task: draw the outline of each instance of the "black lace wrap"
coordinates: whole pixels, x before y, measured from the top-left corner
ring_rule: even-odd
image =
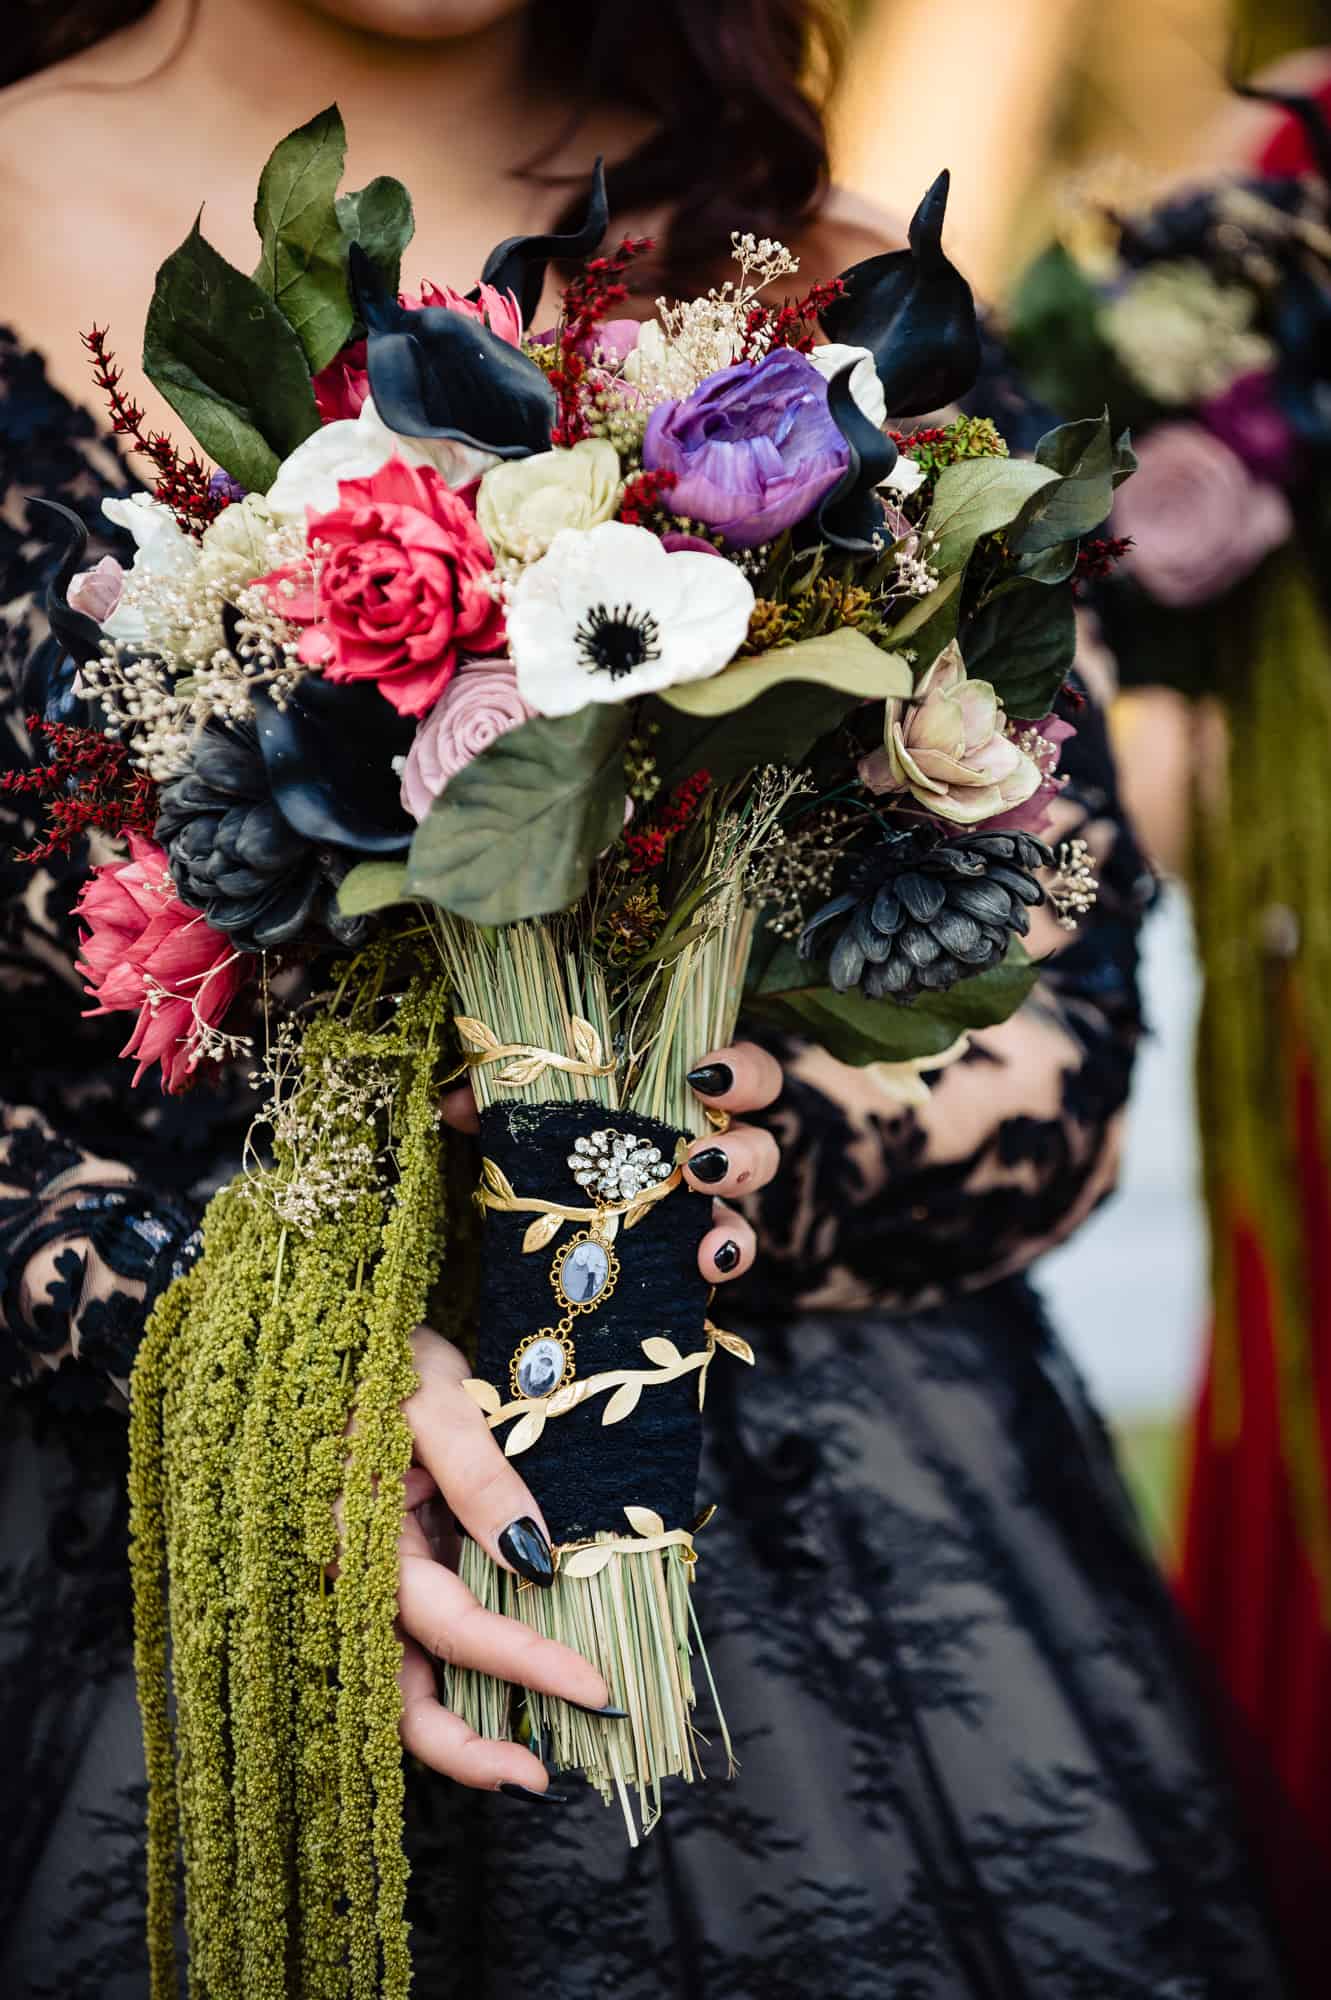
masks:
[[[660,1514],[667,1528],[689,1527],[694,1517],[701,1428],[696,1370],[669,1382],[646,1384],[634,1411],[613,1425],[602,1423],[611,1392],[597,1395],[547,1422],[540,1439],[515,1460],[542,1509],[556,1544],[606,1531],[629,1534],[625,1505],[642,1506]],[[702,1348],[709,1289],[698,1270],[697,1249],[710,1224],[711,1204],[681,1186],[653,1204],[633,1229],[620,1227],[613,1247],[620,1266],[615,1288],[596,1309],[576,1316],[572,1326],[577,1381],[614,1369],[651,1371],[655,1364],[641,1351],[644,1337],[662,1334],[685,1356]],[[578,1136],[606,1129],[649,1140],[672,1163],[679,1132],[657,1120],[592,1105],[493,1105],[482,1114],[482,1151],[505,1175],[515,1194],[581,1206],[588,1202],[566,1161]],[[568,1222],[544,1249],[525,1253],[522,1244],[533,1214],[487,1210],[479,1313],[478,1374],[510,1401],[510,1365],[523,1338],[555,1326],[565,1309],[549,1278],[557,1252],[582,1225]]]

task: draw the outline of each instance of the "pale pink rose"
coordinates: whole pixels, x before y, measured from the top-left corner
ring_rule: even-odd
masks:
[[[141,835],[129,833],[130,858],[95,867],[80,896],[75,912],[86,926],[78,962],[89,996],[97,1001],[93,1015],[123,1011],[137,1014],[135,1029],[121,1054],[137,1058],[135,1085],[155,1062],[161,1065],[163,1090],[176,1095],[194,1079],[210,1031],[218,1029],[250,975],[254,961],[177,896],[163,851]]]
[[[1121,561],[1120,574],[1131,576],[1153,600],[1170,608],[1189,608],[1213,600],[1251,573],[1268,553],[1289,539],[1293,525],[1288,503],[1279,488],[1253,477],[1243,459],[1209,430],[1191,422],[1161,425],[1134,445],[1139,467],[1117,492],[1113,516],[1113,534],[1132,538],[1133,546]]]
[[[893,699],[886,704],[885,747],[859,760],[860,779],[876,794],[907,790],[930,815],[955,824],[974,825],[1021,805],[1035,793],[1041,783],[1041,767],[1004,732],[1004,714],[991,684],[969,678],[956,641],[939,654],[919,683],[911,700]]]
[[[71,608],[92,618],[101,624],[115,611],[123,589],[125,570],[113,556],[106,555],[94,566],[76,575],[68,586],[67,601]]]
[[[418,728],[402,771],[401,800],[404,810],[421,823],[449,780],[499,737],[536,714],[519,696],[514,669],[505,661],[465,662]]]

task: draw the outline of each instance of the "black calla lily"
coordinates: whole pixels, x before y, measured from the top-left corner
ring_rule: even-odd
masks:
[[[530,326],[539,308],[549,262],[553,260],[566,262],[587,257],[600,246],[608,226],[609,210],[602,158],[598,156],[594,164],[586,214],[578,229],[572,233],[516,236],[504,240],[489,253],[482,274],[482,282],[513,293],[518,301],[524,326]]]
[[[874,537],[883,529],[884,511],[877,489],[899,458],[896,444],[865,415],[851,393],[851,380],[858,361],[849,361],[831,378],[828,388],[828,410],[847,444],[850,459],[845,474],[823,501],[816,516],[819,537],[846,554],[861,555],[874,553]]]
[[[69,605],[67,595],[69,585],[87,555],[88,531],[78,515],[62,504],[33,496],[29,501],[30,506],[57,518],[65,543],[65,551],[47,589],[46,608],[51,631],[67,653],[80,665],[100,658],[102,631],[97,621]]]
[[[393,760],[409,751],[417,724],[401,715],[368,683],[337,684],[313,674],[300,680],[279,706],[265,683],[256,683],[251,690],[255,733],[273,802],[292,831],[315,845],[341,847],[363,856],[404,853],[416,827],[401,805]],[[222,615],[228,646],[238,655],[238,613],[228,605]]]
[[[409,308],[402,306],[360,244],[349,246],[349,270],[357,311],[367,329],[367,370],[374,401],[385,425],[402,436],[450,438],[507,459],[521,458],[548,449],[556,411],[555,394],[543,372],[518,349],[469,316],[441,307]]]
[[[875,255],[840,274],[846,291],[824,310],[820,320],[829,339],[868,349],[872,353],[891,416],[912,416],[943,407],[971,389],[980,365],[980,344],[971,288],[943,252],[941,237],[951,176],[944,170],[926,193],[909,225],[909,249]]]

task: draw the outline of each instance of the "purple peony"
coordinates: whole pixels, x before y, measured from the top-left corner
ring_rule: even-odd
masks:
[[[770,540],[809,515],[845,472],[849,461],[847,445],[828,409],[826,381],[802,353],[780,348],[755,365],[741,362],[708,377],[684,401],[658,405],[648,422],[642,454],[646,469],[672,471],[677,479],[670,495],[671,510],[717,530],[731,548],[751,547]]]
[[[1253,476],[1278,486],[1289,487],[1296,471],[1297,443],[1291,427],[1274,398],[1274,377],[1265,370],[1252,370],[1238,377],[1224,392],[1205,401],[1197,412],[1203,424],[1244,460]]]

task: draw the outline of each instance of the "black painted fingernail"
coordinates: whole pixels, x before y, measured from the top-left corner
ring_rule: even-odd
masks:
[[[686,1165],[690,1173],[704,1184],[715,1185],[724,1180],[730,1169],[729,1158],[724,1149],[713,1145],[688,1157]]]
[[[513,1569],[526,1580],[544,1588],[552,1587],[555,1577],[554,1566],[549,1544],[537,1523],[529,1517],[523,1517],[510,1524],[498,1537],[498,1547]]]
[[[622,1708],[610,1703],[598,1708],[568,1700],[566,1705],[588,1715],[608,1719],[627,1719],[629,1713]]]
[[[506,1782],[499,1785],[496,1791],[505,1796],[553,1805],[564,1805],[571,1802],[570,1795],[550,1789],[542,1791]]]
[[[714,1262],[717,1269],[723,1273],[730,1273],[739,1265],[741,1253],[738,1244],[731,1240],[727,1240],[717,1250],[714,1255]]]
[[[718,1062],[699,1066],[687,1073],[686,1080],[692,1088],[700,1094],[709,1097],[719,1097],[732,1089],[734,1082],[733,1069],[727,1064]]]

